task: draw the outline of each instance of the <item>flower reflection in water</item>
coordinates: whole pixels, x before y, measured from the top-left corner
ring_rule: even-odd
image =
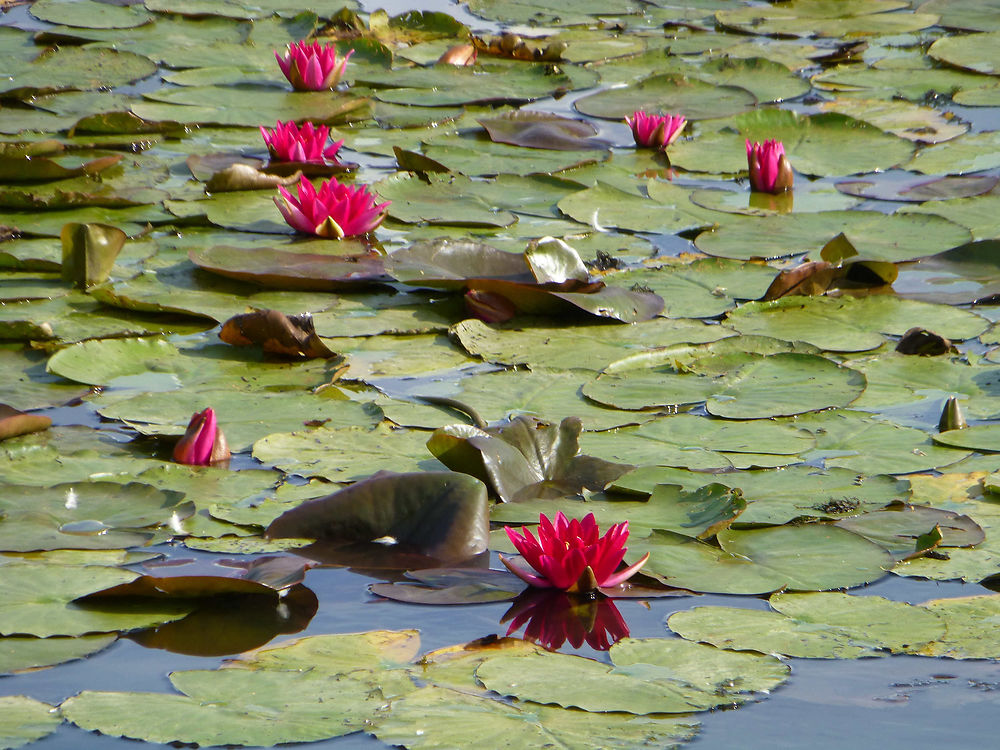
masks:
[[[584,642],[597,651],[606,651],[616,642],[629,635],[629,630],[621,614],[611,599],[603,596],[592,597],[572,594],[562,591],[529,588],[515,599],[511,606],[501,619],[501,623],[511,622],[506,634],[510,635],[525,625],[523,638],[536,643],[550,650],[557,650],[568,641],[573,648],[579,648]]]

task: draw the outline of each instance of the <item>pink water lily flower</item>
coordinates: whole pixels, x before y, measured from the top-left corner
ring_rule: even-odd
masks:
[[[277,161],[322,163],[327,162],[338,163],[336,155],[344,141],[337,141],[327,146],[330,127],[323,125],[316,127],[310,122],[306,122],[300,127],[291,121],[284,123],[278,120],[273,130],[260,126],[260,132],[273,160]]]
[[[376,203],[376,197],[365,185],[351,186],[342,184],[333,178],[322,183],[318,191],[307,178],[301,177],[296,198],[284,187],[278,187],[280,195],[273,199],[287,223],[299,232],[335,239],[365,234],[379,226],[386,216],[386,209],[392,202]]]
[[[582,520],[569,520],[559,511],[553,524],[544,514],[540,514],[537,541],[527,528],[520,534],[505,526],[508,537],[534,572],[524,569],[517,561],[500,556],[501,562],[512,572],[530,585],[542,588],[557,588],[572,592],[588,592],[600,587],[613,587],[628,579],[642,567],[649,557],[648,553],[634,565],[617,572],[626,551],[624,545],[629,533],[627,521],[613,525],[602,537],[593,514],[589,514]]]
[[[746,147],[751,187],[753,191],[776,194],[792,188],[794,177],[790,163],[785,155],[783,144],[776,140],[766,140],[762,143],[752,142],[748,139],[746,143]]]
[[[323,46],[317,41],[311,42],[301,41],[288,45],[283,56],[279,51],[275,51],[275,55],[282,72],[296,90],[318,91],[331,89],[337,85],[342,78],[348,60],[354,53],[353,49],[339,59],[334,45]]]
[[[686,118],[680,115],[651,115],[641,111],[635,111],[631,117],[626,117],[625,121],[631,128],[635,142],[638,146],[654,148],[663,150],[679,137],[686,122]]]
[[[213,409],[209,407],[202,411],[194,414],[191,418],[185,433],[176,444],[173,451],[173,457],[176,462],[184,464],[205,466],[229,459],[231,455],[225,436],[218,426],[216,416]]]

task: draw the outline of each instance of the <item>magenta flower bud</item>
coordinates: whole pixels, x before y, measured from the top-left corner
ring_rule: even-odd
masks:
[[[632,130],[636,145],[664,150],[679,137],[686,122],[686,118],[680,115],[650,115],[641,111],[635,111],[631,118],[626,116],[625,120]]]
[[[231,455],[224,435],[218,427],[215,413],[211,407],[192,415],[185,433],[175,446],[173,452],[173,457],[176,462],[189,465],[208,465],[229,459]]]
[[[337,239],[365,234],[379,226],[386,216],[386,209],[391,202],[377,204],[375,195],[370,192],[367,186],[349,186],[340,183],[334,178],[322,183],[318,191],[307,178],[301,177],[296,198],[284,187],[279,187],[279,196],[273,200],[288,224],[298,231],[331,239]]]
[[[291,121],[284,123],[278,121],[273,130],[260,126],[261,134],[273,161],[327,163],[339,164],[336,155],[344,141],[337,141],[328,146],[329,126],[315,126],[308,121],[300,127]]]
[[[504,527],[508,537],[533,571],[525,569],[515,561],[501,556],[501,562],[513,573],[530,585],[542,588],[556,588],[572,592],[588,592],[600,587],[616,586],[635,574],[648,560],[648,553],[634,565],[618,571],[627,550],[624,545],[629,533],[627,521],[612,526],[603,537],[599,535],[599,529],[593,514],[589,514],[582,520],[569,520],[559,511],[554,525],[544,514],[540,514],[537,541],[527,528],[520,535],[509,527]]]
[[[487,323],[503,323],[513,318],[516,314],[516,308],[510,300],[499,294],[475,289],[471,289],[466,292],[464,299],[467,312],[474,317]]]
[[[287,45],[284,55],[275,50],[275,55],[282,72],[296,90],[320,91],[334,88],[341,80],[348,60],[354,53],[353,49],[339,59],[334,45],[323,46],[317,41],[311,42],[301,41]]]
[[[748,139],[746,143],[746,147],[751,187],[753,191],[776,194],[792,188],[794,177],[790,163],[785,155],[783,145],[780,141],[772,140],[766,140],[762,143],[752,142]]]

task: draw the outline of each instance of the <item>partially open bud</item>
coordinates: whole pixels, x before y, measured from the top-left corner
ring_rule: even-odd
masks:
[[[945,432],[950,430],[963,429],[968,427],[957,398],[953,396],[947,400],[941,415],[938,427],[939,432]]]
[[[437,64],[449,64],[457,66],[469,66],[474,64],[477,59],[477,51],[472,44],[461,44],[450,47],[438,60]]]
[[[507,298],[500,294],[473,289],[469,289],[464,296],[467,313],[487,323],[503,323],[513,318],[516,313],[516,307]]]
[[[193,415],[185,433],[174,447],[173,458],[179,463],[190,465],[208,465],[230,459],[231,455],[225,436],[218,427],[213,408],[208,408]]]

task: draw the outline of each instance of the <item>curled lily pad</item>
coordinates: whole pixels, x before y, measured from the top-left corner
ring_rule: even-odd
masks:
[[[52,422],[51,418],[43,415],[30,415],[5,404],[0,404],[0,440],[44,430],[51,426]]]
[[[61,230],[62,251],[62,275],[65,280],[73,282],[76,287],[83,289],[106,281],[111,273],[115,260],[125,244],[126,234],[116,227],[98,223],[69,223]]]
[[[224,323],[219,333],[220,340],[235,346],[260,345],[263,351],[293,357],[316,358],[326,358],[335,356],[316,334],[311,315],[288,316],[277,310],[260,310],[235,316]]]
[[[428,441],[429,450],[449,468],[468,473],[488,483],[504,503],[541,497],[559,497],[580,492],[584,489],[600,490],[633,467],[629,465],[612,463],[590,456],[580,455],[578,442],[582,429],[580,418],[566,417],[558,426],[525,416],[518,416],[506,423],[484,429],[462,425],[453,425],[436,430]]]
[[[972,547],[984,541],[986,536],[982,528],[967,516],[950,511],[902,503],[893,503],[882,510],[846,517],[835,522],[837,526],[850,530],[882,545],[897,555],[908,558],[929,551],[921,542],[921,536],[933,531],[939,535],[933,547]]]
[[[836,184],[837,190],[850,195],[880,200],[915,202],[937,201],[972,197],[988,193],[1000,182],[1000,178],[993,176],[944,176],[930,179],[924,178],[911,179],[901,184],[895,182],[883,183],[864,180],[843,181]]]
[[[446,472],[403,474],[381,472],[333,494],[307,502],[283,514],[269,525],[266,533],[269,538],[291,537],[324,539],[343,542],[372,542],[385,538],[440,559],[458,560],[470,557],[486,549],[488,528],[486,487],[478,480],[465,474]]]

